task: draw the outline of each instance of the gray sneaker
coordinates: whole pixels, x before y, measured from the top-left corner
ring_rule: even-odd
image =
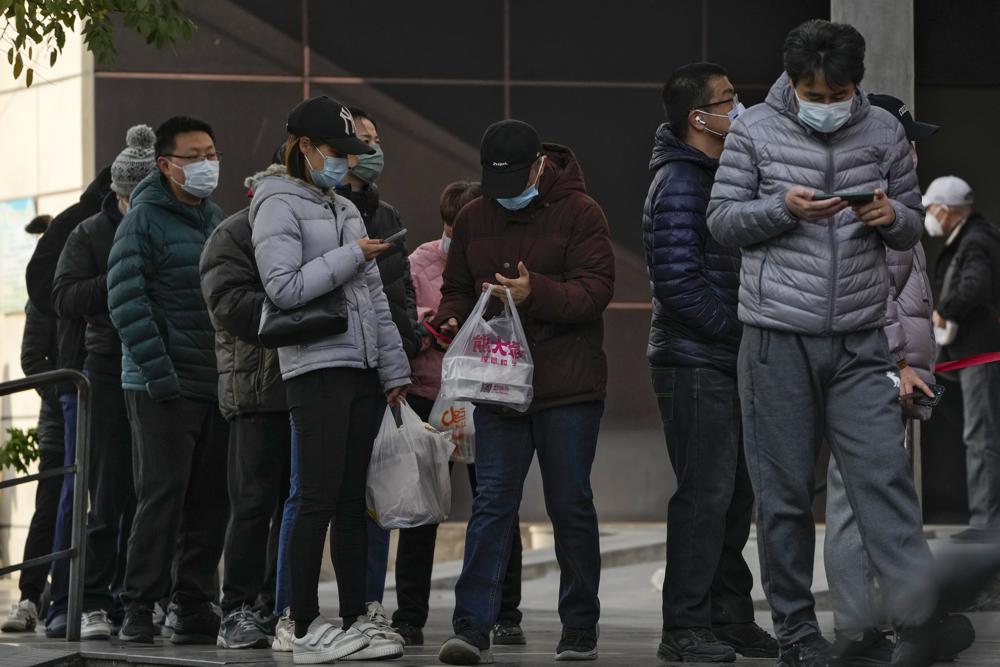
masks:
[[[343,658],[345,660],[388,660],[403,657],[404,651],[402,637],[394,632],[386,633],[364,616],[360,616],[357,621],[351,627],[349,631],[356,631],[368,639],[368,645],[364,648]],[[399,640],[391,639],[389,634],[399,637]]]
[[[80,636],[81,640],[106,640],[110,639],[112,632],[111,624],[107,613],[101,609],[96,611],[87,612],[82,615]]]
[[[19,602],[11,605],[10,611],[0,630],[7,633],[33,632],[37,625],[39,618],[38,611],[35,603],[29,600],[23,600]]]
[[[261,629],[258,624],[258,620],[250,606],[244,605],[225,616],[221,622],[216,643],[219,648],[230,649],[240,649],[267,648],[271,643],[269,638]]]

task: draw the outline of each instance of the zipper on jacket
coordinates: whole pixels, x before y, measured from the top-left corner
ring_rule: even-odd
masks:
[[[830,281],[830,293],[827,324],[827,333],[832,335],[837,289],[838,240],[836,236],[835,213],[828,221],[828,225],[831,250]],[[834,171],[835,163],[833,146],[829,136],[827,140],[828,165],[826,191],[832,193],[834,190]]]

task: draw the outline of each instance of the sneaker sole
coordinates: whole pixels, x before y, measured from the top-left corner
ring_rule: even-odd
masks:
[[[438,658],[440,662],[452,665],[467,665],[490,664],[494,663],[492,652],[488,650],[478,650],[473,646],[461,640],[456,639],[452,639],[445,642],[440,651]]]
[[[527,644],[526,638],[522,637],[516,638],[499,638],[493,637],[493,645],[516,646],[522,646]]]
[[[596,661],[598,658],[598,652],[596,649],[588,652],[568,651],[564,651],[555,655],[555,661]]]
[[[404,650],[402,645],[393,641],[388,641],[386,644],[371,645],[341,659],[347,661],[357,661],[401,658],[404,654]]]
[[[153,635],[138,634],[134,635],[122,634],[120,633],[118,637],[120,641],[127,643],[146,644],[151,645],[155,643],[154,640]]]
[[[740,648],[730,645],[738,655],[748,658],[768,658],[777,659],[779,656],[779,650],[775,649],[774,650],[746,648],[747,649]]]
[[[26,624],[16,623],[14,624],[4,624],[0,629],[3,633],[12,633],[33,632],[35,629],[37,624]]]
[[[735,662],[736,658],[735,654],[724,656],[707,656],[688,653],[677,651],[661,643],[657,652],[657,656],[662,660],[673,662],[712,663],[724,663]]]
[[[108,630],[81,631],[81,641],[102,640],[109,640],[111,637],[111,632],[109,628]]]
[[[351,641],[343,643],[335,648],[321,652],[303,651],[295,652],[293,646],[293,664],[320,664],[341,659],[346,656],[358,652],[367,646],[367,638],[362,637]]]
[[[181,634],[174,632],[170,638],[171,643],[178,645],[216,645],[218,637],[217,635],[209,635],[190,633],[192,634]]]
[[[266,636],[260,637],[248,642],[238,643],[232,643],[226,640],[222,636],[218,636],[216,640],[216,645],[218,648],[238,650],[245,649],[263,649],[271,646],[271,640]]]

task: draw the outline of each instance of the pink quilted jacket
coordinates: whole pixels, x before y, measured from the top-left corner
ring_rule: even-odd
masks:
[[[433,319],[441,301],[442,274],[448,257],[442,247],[442,240],[438,239],[421,245],[409,255],[411,273],[416,294],[417,314],[418,322]],[[421,352],[411,361],[412,383],[409,393],[432,401],[436,399],[440,389],[442,360],[445,353],[430,344],[430,336],[424,336],[422,340]]]

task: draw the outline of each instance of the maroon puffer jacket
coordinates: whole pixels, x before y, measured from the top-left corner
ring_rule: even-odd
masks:
[[[542,145],[547,158],[538,187],[540,195],[522,211],[507,211],[493,200],[480,197],[463,208],[455,221],[455,230],[443,278],[442,301],[433,323],[438,326],[453,317],[461,323],[471,314],[484,282],[496,283],[494,273],[516,278],[518,262],[524,262],[531,275],[531,295],[518,307],[534,363],[534,400],[530,411],[605,398],[607,366],[603,345],[603,313],[613,296],[614,260],[607,222],[601,207],[587,194],[582,171],[571,149],[554,144]]]

